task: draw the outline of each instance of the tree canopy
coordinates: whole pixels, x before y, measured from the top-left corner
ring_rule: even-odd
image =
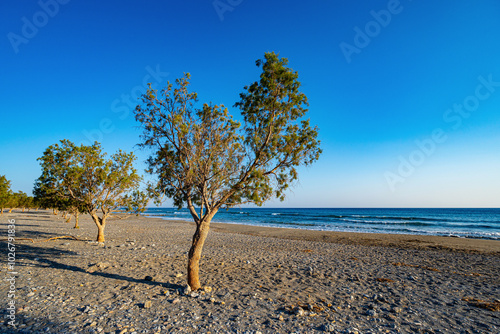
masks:
[[[255,64],[263,69],[259,80],[246,87],[235,106],[241,110],[243,125],[233,119],[224,105],[204,104],[198,108],[197,94],[188,91],[190,75],[186,74],[175,82],[176,86],[170,83],[160,91],[150,88],[142,97],[142,103],[135,108],[136,120],[140,122],[143,131],[141,147],[152,150],[152,154],[148,160],[148,172],[157,176],[157,182],[150,187],[150,192],[159,198],[164,195],[173,199],[176,206],[188,208],[197,226],[188,260],[188,284],[194,289],[200,288],[198,273],[199,260],[211,219],[221,207],[230,207],[248,203],[259,205],[274,197],[284,200],[286,190],[298,177],[297,166],[311,164],[319,158],[321,151],[317,138],[318,129],[310,126],[309,120],[303,118],[307,111],[307,98],[299,89],[298,73],[287,67],[288,59],[278,57],[275,53],[266,53],[264,58]]]
[[[9,206],[9,201],[12,194],[11,187],[10,189],[11,184],[10,180],[7,179],[5,175],[0,175],[0,214],[3,214],[4,207],[5,208]]]
[[[36,182],[34,193],[39,196],[46,197],[48,202],[59,206],[66,206],[69,211],[85,212],[91,215],[98,228],[98,234],[97,241],[104,242],[104,230],[107,218],[114,212],[121,208],[136,212],[144,210],[148,200],[139,190],[141,177],[133,166],[135,158],[134,153],[125,153],[120,150],[107,159],[99,143],[95,142],[92,146],[77,146],[68,140],[61,140],[60,144],[50,145],[39,159],[42,169],[42,174]]]

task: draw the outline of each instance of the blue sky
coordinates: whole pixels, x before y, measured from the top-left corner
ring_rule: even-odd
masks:
[[[309,97],[311,122],[318,125],[324,153],[315,165],[300,170],[300,181],[289,194],[286,202],[270,202],[266,206],[315,207],[500,207],[500,2],[407,0],[395,1],[251,1],[247,0],[193,1],[99,1],[63,0],[21,1],[7,0],[0,3],[0,78],[2,119],[0,172],[12,181],[12,188],[30,193],[40,170],[36,160],[46,147],[64,138],[80,143],[98,139],[109,154],[117,150],[136,151],[139,158],[137,167],[143,170],[146,154],[135,147],[140,138],[131,108],[147,80],[160,87],[187,72],[192,74],[192,88],[203,102],[224,103],[234,114],[239,111],[232,108],[244,86],[258,79],[259,71],[254,62],[269,50],[289,59],[289,66],[298,72],[303,92]]]

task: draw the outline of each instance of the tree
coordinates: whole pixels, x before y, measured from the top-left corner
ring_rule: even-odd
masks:
[[[141,194],[139,188],[141,179],[133,165],[135,158],[134,153],[125,153],[120,150],[107,159],[101,148],[100,144],[96,142],[91,146],[76,146],[68,140],[61,140],[61,144],[56,144],[47,148],[41,158],[42,174],[36,183],[35,190],[36,195],[46,193],[51,201],[60,201],[58,205],[66,205],[65,210],[89,213],[98,229],[97,242],[105,242],[104,233],[107,218],[114,212],[123,207],[138,212],[144,210],[148,200],[137,200],[137,194]]]
[[[28,213],[34,206],[34,198],[31,196],[27,196],[25,201],[24,204],[25,208],[28,209]]]
[[[199,277],[199,263],[203,246],[209,230],[211,220],[220,208],[227,208],[246,203],[260,205],[274,197],[284,200],[286,190],[298,178],[297,167],[301,165],[309,165],[318,159],[321,152],[317,138],[317,128],[311,128],[309,121],[301,119],[307,113],[307,97],[299,91],[298,73],[286,67],[288,59],[280,58],[274,53],[265,53],[265,59],[256,61],[257,66],[262,68],[260,80],[246,87],[235,106],[240,108],[244,123],[243,127],[231,117],[224,106],[204,104],[201,108],[196,108],[197,94],[188,92],[190,74],[176,80],[176,88],[170,83],[159,92],[150,87],[142,97],[142,104],[136,107],[135,115],[143,130],[141,147],[153,150],[153,154],[149,157],[147,172],[157,176],[157,181],[148,188],[158,202],[164,194],[171,199],[178,208],[186,205],[196,225],[188,258],[188,284],[194,290],[201,288]]]
[[[25,193],[21,191],[17,191],[19,192],[13,194],[15,198],[15,200],[11,202],[12,208],[18,207],[17,208],[23,209],[22,210],[23,213],[28,206],[29,208],[30,202],[30,197]]]
[[[54,215],[57,215],[57,211],[61,206],[60,202],[64,200],[60,197],[58,197],[58,192],[54,189],[55,185],[47,176],[48,175],[43,175],[35,181],[33,192],[35,201],[37,205],[45,209],[52,209]],[[58,191],[63,192],[63,190],[61,189]]]
[[[6,175],[0,175],[0,214],[3,214],[4,208],[9,206],[9,199],[12,194],[12,192],[10,188],[11,182],[4,176]]]
[[[27,200],[27,194],[21,191],[19,191],[15,193],[11,193],[11,194],[8,198],[7,206],[10,207],[9,211],[7,212],[11,213],[16,208],[22,208],[24,213],[26,200]]]

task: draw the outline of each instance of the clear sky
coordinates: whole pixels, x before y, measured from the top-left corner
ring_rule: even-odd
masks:
[[[266,206],[317,207],[500,207],[500,2],[496,0],[472,1],[449,0],[353,1],[349,0],[277,1],[262,0],[120,1],[47,0],[35,1],[5,0],[0,2],[0,91],[1,97],[0,172],[12,181],[12,188],[30,193],[41,170],[36,160],[48,146],[64,138],[80,143],[98,140],[109,154],[120,149],[138,152],[137,168],[143,169],[146,155],[135,147],[140,135],[131,112],[147,81],[158,88],[190,71],[192,77],[192,90],[198,92],[201,102],[223,103],[236,113],[238,109],[232,108],[244,86],[258,79],[259,71],[254,62],[269,50],[289,59],[289,66],[298,72],[303,92],[309,97],[311,122],[318,125],[324,153],[316,164],[299,172],[300,181],[289,194],[286,202],[271,202]]]

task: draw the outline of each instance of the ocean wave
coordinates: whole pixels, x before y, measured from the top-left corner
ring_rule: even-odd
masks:
[[[389,209],[362,209],[358,212],[353,209],[281,209],[235,208],[227,210],[221,210],[214,218],[214,222],[230,223],[263,226],[283,227],[312,230],[360,232],[374,233],[410,234],[453,236],[473,238],[500,239],[500,210],[496,209],[487,210],[463,209],[459,210],[443,209],[407,209],[403,210]],[[149,209],[142,215],[171,220],[192,220],[187,209],[178,210],[170,209]]]

